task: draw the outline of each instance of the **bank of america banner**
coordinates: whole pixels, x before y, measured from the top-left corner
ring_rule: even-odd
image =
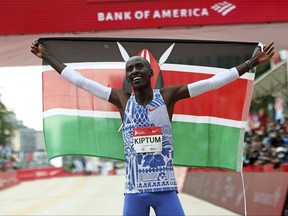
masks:
[[[149,39],[97,38],[41,38],[40,40],[47,48],[58,59],[87,77],[107,86],[132,92],[131,86],[125,81],[125,63],[129,57],[136,55],[145,57],[151,64],[154,74],[151,81],[153,88],[179,84],[186,84],[208,78],[228,68],[238,65],[251,57],[257,45],[253,42],[249,43],[239,42]],[[223,87],[198,96],[180,101],[176,104],[172,121],[175,165],[222,168],[240,171],[242,166],[242,144],[253,88],[254,74],[247,73],[241,77]],[[124,148],[122,139],[120,114],[114,105],[93,96],[85,91],[74,86],[64,79],[48,65],[43,61],[43,96],[44,128],[45,142],[49,158],[66,155],[85,155],[124,160]]]
[[[185,0],[148,0],[144,1],[134,0],[63,0],[49,0],[49,4],[42,6],[42,2],[38,0],[29,0],[29,6],[24,4],[22,0],[1,0],[1,7],[0,20],[6,20],[1,23],[0,34],[29,34],[53,32],[98,31],[106,30],[127,29],[191,26],[258,23],[277,22],[288,22],[288,3],[284,0],[252,0],[218,0],[193,1]],[[37,13],[37,19],[35,19],[35,11],[37,11],[41,6],[41,12]],[[53,19],[49,19],[53,10]],[[15,7],[15,5],[21,5],[21,7]]]

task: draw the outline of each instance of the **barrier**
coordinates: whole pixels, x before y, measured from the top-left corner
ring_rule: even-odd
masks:
[[[263,165],[257,164],[246,166],[243,167],[243,172],[288,172],[288,163],[283,163],[285,164],[282,164],[277,167],[276,167],[272,164],[267,164]],[[189,169],[188,167],[188,172],[231,172],[231,171],[226,169],[210,168],[204,168],[194,167],[190,167]]]
[[[187,173],[186,179],[183,188],[183,192],[222,207],[243,215],[244,213],[244,197],[240,173],[232,172],[192,172]],[[268,172],[243,172],[247,203],[247,215],[281,215],[284,209],[288,186],[288,172],[279,172],[273,171],[273,176]]]
[[[57,177],[72,176],[77,176],[86,174],[83,172],[70,172],[66,171],[61,168],[49,167],[47,167],[45,168],[27,169],[17,170],[17,176],[20,182],[21,181],[25,181],[41,179],[48,178]]]
[[[9,187],[16,185],[20,182],[17,176],[17,172],[13,170],[9,171],[5,171],[5,172],[0,171],[0,191]]]
[[[195,168],[175,167],[175,171],[177,176],[177,180],[181,192],[186,193],[227,209],[240,214],[244,214],[244,197],[240,173],[233,172],[228,170],[208,168]],[[256,165],[243,167],[244,182],[247,200],[247,209],[248,215],[281,215],[285,206],[285,200],[287,196],[288,184],[288,164],[283,164],[275,170],[273,165]],[[61,168],[47,167],[46,168],[15,170],[0,172],[0,190],[10,187],[24,181],[66,176],[85,175],[85,173],[81,172],[75,173],[67,172]],[[272,171],[274,175],[270,175]]]

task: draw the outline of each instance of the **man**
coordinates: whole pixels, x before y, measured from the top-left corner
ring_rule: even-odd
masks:
[[[94,81],[87,79],[77,72],[68,67],[51,55],[47,49],[36,41],[31,45],[31,52],[38,57],[43,59],[47,62],[63,77],[75,85],[86,90],[95,96],[112,103],[118,108],[123,122],[123,126],[122,131],[123,135],[126,166],[125,199],[123,213],[125,215],[149,215],[151,206],[157,215],[185,215],[177,194],[177,187],[176,180],[173,168],[173,152],[171,122],[174,106],[176,102],[182,99],[196,96],[207,91],[218,88],[236,79],[249,70],[254,70],[254,67],[270,59],[274,55],[272,42],[262,50],[260,50],[250,59],[244,63],[216,75],[211,78],[186,85],[182,85],[166,86],[159,90],[152,89],[150,79],[154,75],[149,62],[145,59],[138,56],[131,57],[126,63],[126,79],[132,85],[134,92],[132,94],[119,89],[111,88],[106,87]]]

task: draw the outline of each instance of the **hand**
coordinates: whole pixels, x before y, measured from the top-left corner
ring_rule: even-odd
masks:
[[[36,41],[34,41],[31,45],[31,52],[36,56],[40,58],[43,58],[43,53],[46,52],[46,49],[44,45],[38,43],[37,39]]]
[[[60,74],[66,66],[65,64],[64,64],[53,56],[46,48],[44,44],[40,44],[36,39],[31,45],[31,52],[36,56],[44,60],[51,66]]]
[[[259,50],[261,49],[258,50],[253,58],[255,59],[256,63],[255,67],[257,65],[265,62],[272,58],[272,57],[274,54],[274,42],[272,42],[267,46],[264,45],[263,51]],[[253,60],[252,61],[253,63]]]
[[[250,70],[253,72],[254,68],[255,67],[260,64],[265,62],[272,58],[272,57],[274,54],[274,42],[271,42],[268,46],[264,46],[263,48],[263,52],[261,49],[258,49],[252,58],[251,58],[247,61],[246,62],[239,65],[236,68],[239,74],[239,76],[243,76],[242,75]]]

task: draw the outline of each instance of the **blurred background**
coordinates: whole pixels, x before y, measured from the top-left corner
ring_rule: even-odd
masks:
[[[280,177],[285,183],[275,184],[276,191],[271,191],[266,193],[275,196],[279,198],[273,208],[261,199],[257,201],[254,193],[255,212],[268,208],[273,209],[278,213],[288,215],[287,211],[288,135],[288,62],[288,3],[283,0],[241,0],[221,1],[209,0],[205,1],[187,0],[69,0],[55,1],[17,0],[1,0],[0,5],[0,18],[1,22],[0,35],[0,175],[3,182],[8,171],[15,180],[1,185],[0,190],[23,181],[37,178],[34,172],[41,170],[43,178],[49,176],[52,168],[64,176],[77,173],[83,175],[123,175],[125,165],[120,161],[82,156],[67,156],[49,161],[47,157],[42,128],[42,109],[41,60],[30,53],[30,46],[33,41],[43,37],[105,37],[132,38],[158,38],[258,42],[267,44],[274,40],[275,46],[275,54],[270,61],[257,67],[249,118],[247,120],[247,128],[243,141],[243,172],[258,174],[273,172],[273,177],[277,178],[277,173],[285,176]],[[210,170],[190,167],[182,169],[179,180],[187,193],[210,201],[240,213],[244,211],[233,207],[228,207],[212,198],[205,198],[205,194],[195,194],[187,182],[191,181],[189,175],[197,179],[201,175],[209,175],[214,172],[223,174],[224,170]],[[279,194],[277,190],[280,186],[283,193]]]

